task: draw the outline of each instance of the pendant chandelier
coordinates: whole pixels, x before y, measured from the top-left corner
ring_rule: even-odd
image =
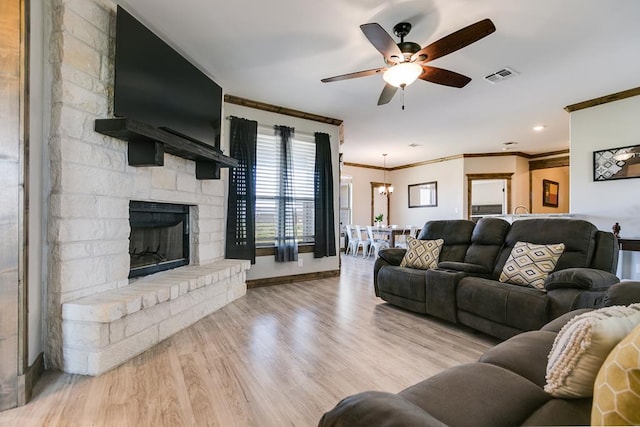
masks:
[[[386,182],[386,159],[387,153],[383,154],[383,185],[379,187],[378,188],[379,194],[383,196],[387,196],[391,194],[394,190],[393,186],[389,185],[389,187]]]

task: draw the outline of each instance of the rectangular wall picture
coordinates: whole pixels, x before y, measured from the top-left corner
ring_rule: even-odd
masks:
[[[542,198],[543,202],[543,206],[552,207],[558,207],[559,183],[554,181],[543,179],[543,193]]]
[[[594,181],[602,181],[618,179],[622,179],[640,177],[640,145],[637,145],[597,151],[594,152]]]

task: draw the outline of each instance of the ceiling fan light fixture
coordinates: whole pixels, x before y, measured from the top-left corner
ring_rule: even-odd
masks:
[[[402,62],[391,67],[386,70],[383,75],[383,79],[389,84],[396,87],[404,87],[409,85],[415,81],[422,73],[423,71],[422,67],[418,64],[410,62]]]

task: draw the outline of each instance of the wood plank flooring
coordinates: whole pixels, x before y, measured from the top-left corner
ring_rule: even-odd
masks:
[[[99,377],[90,377],[47,371],[35,387],[33,400],[25,406],[0,413],[0,426],[33,426],[316,426],[320,416],[345,396],[365,390],[398,391],[448,367],[476,360],[488,348],[496,343],[494,339],[451,324],[395,308],[374,296],[372,279],[373,261],[343,255],[341,277],[252,289],[245,296],[170,338],[131,361]]]

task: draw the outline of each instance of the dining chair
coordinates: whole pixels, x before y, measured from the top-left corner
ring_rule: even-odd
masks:
[[[369,249],[367,253],[368,258],[372,252],[377,257],[379,250],[385,248],[390,248],[388,239],[379,238],[375,238],[373,228],[372,226],[367,226],[367,232],[369,240]]]
[[[355,226],[357,236],[358,236],[359,240],[356,247],[356,251],[355,255],[357,255],[357,253],[360,247],[362,247],[362,250],[363,258],[367,256],[369,248],[370,242],[368,239],[362,239],[362,228],[358,225]]]
[[[349,254],[350,251],[353,256],[357,254],[359,239],[356,235],[355,230],[353,225],[349,224],[345,226],[345,233],[348,239],[347,243],[347,247],[345,251],[345,255]]]
[[[395,247],[407,249],[408,248],[407,243],[407,237],[410,236],[414,238],[416,237],[415,235],[418,228],[417,226],[409,225],[407,225],[403,230],[403,234],[397,237],[396,238],[395,243]]]

